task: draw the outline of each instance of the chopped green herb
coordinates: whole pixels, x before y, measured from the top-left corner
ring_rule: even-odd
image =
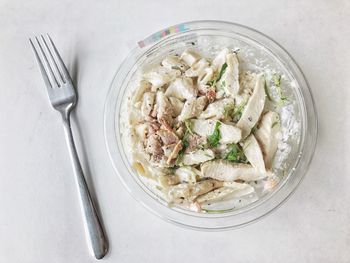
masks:
[[[184,138],[182,141],[183,148],[185,151],[188,147],[189,146],[188,137]]]
[[[226,82],[224,80],[222,83],[223,88],[224,87],[226,86]]]
[[[272,79],[274,83],[275,86],[280,86],[281,82],[281,75],[276,73],[272,75]]]
[[[189,132],[189,128],[188,130],[187,125],[186,128],[187,128],[185,133],[182,139],[182,148],[179,152],[176,160],[176,165],[181,165],[181,164],[183,157],[184,154],[186,150],[189,146],[189,143],[188,138],[190,133]],[[185,126],[186,124],[186,122],[185,121]]]
[[[204,149],[208,148],[208,147],[207,143],[203,144],[202,142],[200,145],[199,143],[196,147],[196,149],[200,150],[204,150]]]
[[[177,166],[181,166],[182,164],[183,154],[184,156],[185,151],[188,147],[189,146],[188,139],[189,138],[183,138],[182,141],[182,148],[179,152],[175,163],[176,163]]]
[[[278,122],[274,122],[271,127],[272,128],[277,125],[278,125]]]
[[[210,80],[212,81],[208,81],[207,84],[207,85],[212,86],[214,86],[215,80]]]
[[[188,131],[191,135],[195,135],[194,134],[192,130],[192,122],[189,120],[185,120],[185,125],[187,130],[185,131]]]
[[[266,80],[265,79],[264,90],[265,88],[265,93],[269,101],[272,101],[272,99],[269,93],[269,92]]]
[[[221,68],[220,72],[216,80],[217,83],[221,78],[225,72],[228,65],[226,64],[228,63],[224,63]]]
[[[237,145],[233,145],[229,153],[227,154],[226,159],[230,161],[237,161],[238,159],[238,149]]]
[[[177,168],[178,167],[169,167],[168,170],[169,170],[171,174],[175,173],[175,172]]]
[[[175,162],[176,166],[181,166],[184,153],[181,151],[178,153],[178,155]]]
[[[230,151],[228,153],[225,158],[226,159],[229,161],[239,163],[247,163],[247,160],[244,154],[242,149],[237,144],[233,144],[229,147],[231,147]]]
[[[221,68],[219,73],[217,77],[207,83],[210,86],[215,86],[215,85],[221,78],[226,70],[227,66],[228,66],[227,63],[224,63]]]
[[[239,107],[236,107],[233,113],[233,120],[236,122],[238,122],[242,115],[243,110],[246,104],[247,104],[247,100],[243,101],[240,105],[237,106]]]
[[[259,129],[258,123],[252,128],[251,132],[254,133]]]
[[[280,107],[281,106],[285,105],[285,104],[288,99],[283,93],[281,86],[281,75],[276,73],[272,75],[272,78],[273,82],[276,87],[280,100],[278,103]]]
[[[221,124],[220,122],[216,122],[214,130],[212,134],[208,136],[208,142],[211,147],[216,147],[218,145],[221,138],[220,129]]]
[[[287,103],[285,102],[289,100],[288,99],[285,95],[283,95],[282,89],[281,91],[281,87],[277,87],[278,95],[279,93],[280,100],[278,104],[280,105],[278,106],[283,106]]]
[[[177,66],[171,66],[171,69],[177,70],[181,70],[181,68]]]
[[[229,103],[225,105],[224,108],[223,114],[226,119],[232,116],[233,115],[235,106],[234,103]]]

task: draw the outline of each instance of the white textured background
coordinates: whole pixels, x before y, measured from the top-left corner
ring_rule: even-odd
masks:
[[[346,0],[248,1],[207,0],[143,1],[25,0],[0,0],[0,247],[0,262],[40,263],[45,262],[94,262],[87,251],[74,182],[59,117],[49,105],[45,88],[29,46],[28,37],[44,32],[51,34],[70,69],[76,73],[80,98],[75,115],[78,119],[75,127],[84,143],[78,143],[86,172],[97,196],[110,242],[110,251],[104,262],[245,262],[318,262],[350,262],[350,143],[349,138],[350,122],[348,116],[350,112],[350,2]],[[115,71],[133,43],[147,35],[165,27],[181,22],[200,19],[219,19],[245,24],[269,35],[287,49],[300,65],[310,83],[319,113],[319,140],[313,163],[304,181],[291,199],[276,212],[255,224],[235,231],[213,233],[199,232],[183,229],[165,222],[151,214],[129,196],[114,173],[105,149],[103,133],[103,108],[106,94]]]

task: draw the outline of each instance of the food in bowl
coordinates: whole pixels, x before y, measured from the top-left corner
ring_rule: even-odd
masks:
[[[281,140],[281,125],[278,110],[288,102],[282,88],[282,77],[278,72],[242,70],[240,65],[246,63],[240,56],[239,49],[224,48],[212,58],[202,56],[198,50],[188,49],[181,54],[167,55],[159,64],[149,65],[140,73],[138,87],[129,99],[127,132],[130,140],[133,166],[140,176],[164,199],[170,204],[205,213],[227,211],[228,207],[240,207],[257,200],[261,194],[271,190],[279,183],[279,177],[275,174],[273,162]]]

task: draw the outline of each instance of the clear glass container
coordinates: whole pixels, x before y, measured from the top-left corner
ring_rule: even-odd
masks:
[[[314,152],[317,136],[317,116],[312,96],[306,80],[301,70],[292,57],[280,46],[274,41],[256,30],[237,24],[218,21],[194,21],[173,26],[160,31],[139,42],[121,65],[114,78],[107,96],[104,115],[104,124],[106,144],[114,169],[128,191],[142,204],[155,214],[166,220],[182,226],[205,230],[220,230],[238,227],[251,223],[275,210],[293,193],[301,181],[309,166]],[[137,84],[137,77],[139,69],[157,61],[169,54],[180,53],[188,47],[192,47],[209,56],[224,47],[244,49],[244,59],[255,60],[249,65],[257,65],[265,70],[276,69],[282,73],[288,84],[284,88],[290,102],[289,114],[282,118],[282,127],[290,125],[289,118],[295,118],[298,125],[298,131],[288,139],[288,156],[283,160],[284,166],[284,175],[275,189],[249,205],[223,213],[199,213],[186,210],[176,207],[169,207],[166,201],[149,188],[133,169],[127,154],[129,145],[125,144],[122,131],[123,120],[127,114],[124,106],[129,94],[134,90]]]

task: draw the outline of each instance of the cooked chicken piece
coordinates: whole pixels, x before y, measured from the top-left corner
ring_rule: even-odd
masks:
[[[241,139],[241,130],[233,125],[234,124],[227,124],[220,122],[221,123],[220,128],[220,133],[221,137],[219,142],[222,144],[235,143],[239,142]],[[192,127],[193,131],[199,135],[204,137],[208,137],[210,135],[214,132],[215,126],[217,121],[213,120],[205,120],[195,119],[193,120],[192,121]]]
[[[153,108],[153,106],[155,99],[155,93],[151,92],[145,92],[143,96],[143,99],[141,107],[141,114],[145,117],[149,116]]]
[[[190,67],[201,58],[201,56],[195,52],[191,50],[187,50],[183,52],[181,56],[181,59]]]
[[[183,125],[180,126],[180,127],[176,129],[175,134],[180,138],[182,138],[183,137],[185,133],[185,129]]]
[[[179,153],[179,152],[182,148],[182,143],[179,139],[174,132],[166,130],[160,129],[162,130],[157,131],[157,135],[161,138],[161,140],[164,145],[162,148],[163,151],[165,156],[168,157],[167,162],[167,164],[170,164],[172,159],[175,159]]]
[[[171,70],[175,69],[183,71],[183,72],[188,68],[186,64],[182,61],[181,60],[179,56],[169,55],[162,61],[161,65],[169,70]]]
[[[157,121],[156,119],[151,119],[150,121],[149,119],[148,125],[149,123],[148,128],[148,134],[154,134],[160,129],[160,125]]]
[[[176,144],[179,140],[179,139],[174,132],[171,132],[167,130],[161,129],[157,131],[157,135],[161,138],[162,143],[165,145]]]
[[[267,172],[266,171],[263,155],[260,146],[258,142],[253,134],[251,134],[244,140],[243,145],[243,151],[248,160],[254,168],[263,173]]]
[[[164,153],[164,157],[165,156],[169,158],[169,155],[170,157],[177,143],[173,143],[173,144],[164,145],[163,144],[162,149]]]
[[[198,197],[196,200],[199,203],[205,203],[209,201],[211,202],[215,202],[222,201],[234,198],[239,198],[239,197],[253,193],[255,191],[253,187],[248,184],[243,183],[229,182],[224,182],[223,184],[224,186],[207,193]]]
[[[265,164],[267,168],[271,168],[272,162],[278,147],[279,137],[280,139],[281,129],[279,115],[275,112],[269,111],[263,115],[260,123],[258,128],[254,133],[256,138],[262,147],[262,149],[264,156]]]
[[[189,153],[194,151],[197,150],[200,146],[205,144],[206,142],[206,138],[200,136],[196,134],[190,134],[188,137],[188,146],[185,151],[185,153]]]
[[[160,155],[151,155],[150,160],[149,162],[152,167],[157,168],[167,168],[174,167],[174,163],[167,163],[168,157],[167,157],[162,154]]]
[[[240,92],[239,77],[239,70],[238,68],[239,64],[237,56],[235,53],[230,53],[226,55],[226,61],[227,65],[226,69],[224,73],[217,84],[218,88],[223,88],[226,94],[230,96],[234,96]]]
[[[199,118],[203,119],[207,119],[211,118],[220,119],[224,118],[225,107],[227,107],[227,105],[234,105],[234,99],[230,98],[224,98],[226,99],[219,100],[209,104],[207,108],[199,115]]]
[[[216,57],[214,59],[212,63],[213,66],[216,71],[219,71],[224,63],[226,62],[226,57],[229,52],[229,50],[228,48],[224,48],[224,49],[220,51]]]
[[[200,75],[202,75],[206,68],[209,68],[209,62],[204,58],[202,58],[191,66],[187,71],[186,69],[185,76],[190,77],[197,77]]]
[[[162,155],[163,153],[163,151],[161,147],[161,142],[159,136],[152,134],[154,135],[150,135],[146,141],[146,146],[145,148],[146,152],[147,152],[154,155]]]
[[[157,118],[158,122],[166,126],[166,124],[171,125],[173,124],[172,111],[172,107],[168,99],[164,94],[162,91],[158,91],[156,96],[157,112]]]
[[[157,116],[157,104],[155,103],[151,112],[150,115],[152,118],[156,118]]]
[[[177,158],[178,155],[183,146],[182,143],[182,141],[178,141],[178,142],[174,147],[172,151],[168,157],[167,162],[167,164],[170,164],[173,159]]]
[[[200,96],[202,97],[188,99],[185,103],[182,110],[180,115],[178,116],[178,120],[180,121],[184,121],[198,116],[203,110],[207,103],[207,98],[204,96]]]
[[[210,87],[205,94],[208,99],[208,102],[211,103],[216,99],[216,92],[214,87]]]
[[[212,150],[208,149],[204,149],[206,150],[198,150],[194,152],[184,154],[183,157],[182,161],[184,165],[193,165],[198,164],[211,160],[215,158],[215,156]]]
[[[171,201],[175,201],[180,199],[193,200],[198,196],[204,194],[222,186],[223,182],[218,181],[209,179],[210,180],[206,180],[195,183],[196,184],[183,183],[173,186],[169,187],[168,194],[168,196]]]
[[[179,99],[175,97],[169,97],[169,100],[172,106],[173,110],[173,117],[177,117],[181,112],[184,106],[184,102],[183,102]]]
[[[177,98],[181,100],[185,100],[196,97],[198,92],[196,88],[194,87],[192,78],[184,77],[182,78],[178,78],[173,82],[171,83],[165,93],[165,95],[169,97],[172,96]]]
[[[265,178],[269,173],[262,173],[249,164],[235,163],[230,162],[225,160],[214,160],[216,161],[211,161],[204,163],[201,167],[202,177],[210,178],[222,181],[228,181],[232,182],[237,180],[252,181],[259,180]]]
[[[132,102],[135,103],[139,101],[141,101],[142,98],[144,93],[148,91],[150,91],[151,87],[151,83],[145,80],[141,80],[138,88],[136,89],[132,99]]]
[[[264,89],[265,79],[262,73],[257,78],[256,84],[252,95],[249,99],[242,113],[242,115],[237,124],[237,128],[238,126],[242,131],[242,139],[245,139],[249,134],[251,130],[255,125],[258,121],[263,110],[265,103],[265,91]]]

